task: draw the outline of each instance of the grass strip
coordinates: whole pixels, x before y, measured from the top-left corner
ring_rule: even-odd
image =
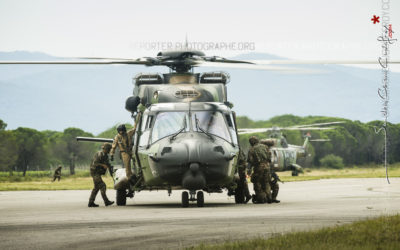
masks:
[[[0,172],[0,191],[11,191],[34,190],[77,190],[92,189],[93,183],[88,170],[86,171],[80,170],[74,175],[63,174],[60,182],[51,182],[52,178],[52,173],[48,171],[28,171],[25,177],[20,173],[14,172],[13,176],[9,176],[9,172]],[[305,169],[304,173],[297,176],[291,176],[291,171],[283,172],[279,172],[280,179],[285,182],[298,181],[304,181],[326,179],[349,178],[385,178],[385,169],[381,166],[364,166],[362,167],[356,167],[340,169]],[[400,164],[392,165],[389,169],[389,177],[400,177]],[[108,173],[103,179],[106,183],[108,187],[113,187],[113,182]]]
[[[297,232],[273,237],[268,239],[260,238],[244,241],[228,242],[216,245],[209,245],[203,244],[187,249],[196,250],[219,249],[269,249],[273,250],[282,249],[288,250],[293,249],[299,249],[312,250],[316,249],[333,250],[345,250],[349,249],[356,250],[361,249],[365,250],[374,249],[400,249],[400,215],[385,216],[340,226],[336,226],[308,232]]]

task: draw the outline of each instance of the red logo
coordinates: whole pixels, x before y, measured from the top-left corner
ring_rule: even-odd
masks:
[[[379,20],[380,17],[378,15],[378,18],[375,14],[371,20],[371,22],[372,20],[374,24],[381,22]]]

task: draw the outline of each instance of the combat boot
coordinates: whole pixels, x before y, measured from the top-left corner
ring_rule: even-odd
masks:
[[[93,202],[89,202],[88,205],[88,207],[99,207],[99,205],[98,205]]]
[[[114,201],[110,201],[108,200],[106,201],[105,202],[105,206],[108,206],[114,204]]]
[[[255,204],[263,204],[264,202],[263,201],[259,201],[256,196],[257,195],[252,195],[252,203]]]
[[[248,196],[247,196],[245,200],[245,204],[247,204],[252,198],[252,196],[250,195]]]
[[[272,203],[280,203],[280,200],[274,199],[273,198]]]

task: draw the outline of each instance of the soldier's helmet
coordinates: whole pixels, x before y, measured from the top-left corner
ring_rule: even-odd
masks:
[[[252,146],[258,143],[259,143],[259,139],[255,136],[253,136],[249,138],[249,142]]]
[[[126,128],[124,124],[122,124],[117,127],[117,131],[120,132],[121,131],[126,132]]]
[[[102,146],[102,148],[106,150],[107,151],[111,150],[112,146],[110,143],[104,143]]]

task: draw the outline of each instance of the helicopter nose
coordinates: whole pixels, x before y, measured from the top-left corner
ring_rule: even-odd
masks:
[[[189,165],[191,166],[189,167],[192,174],[196,175],[199,170],[199,164],[197,163],[193,163]]]
[[[158,148],[157,155],[150,155],[150,167],[157,176],[166,181],[190,190],[197,190],[207,188],[207,186],[217,184],[231,176],[233,165],[232,161],[235,155],[230,152],[222,140],[210,141],[209,137],[200,133],[185,133],[177,136],[172,142],[167,139],[163,141],[163,145]]]
[[[189,171],[188,169],[183,176],[182,182],[182,186],[186,189],[191,190],[197,190],[205,188],[206,184],[205,176],[204,176],[203,172],[199,170],[200,168],[199,164],[197,163],[191,163],[189,167]]]

